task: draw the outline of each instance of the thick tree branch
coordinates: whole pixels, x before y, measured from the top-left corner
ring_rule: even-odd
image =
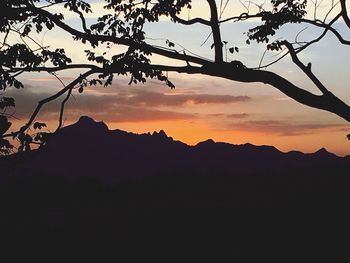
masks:
[[[349,17],[347,13],[346,0],[340,0],[341,8],[341,13],[344,21],[349,28],[350,28],[350,21]]]
[[[222,43],[220,30],[218,16],[218,12],[215,0],[207,0],[208,3],[210,8],[210,12],[211,16],[210,25],[212,29],[213,38],[215,50],[215,62],[218,63],[222,63],[223,61],[223,43]]]
[[[255,70],[244,68],[233,68],[231,63],[224,63],[219,66],[218,64],[212,63],[202,67],[194,67],[190,66],[180,67],[157,65],[152,66],[156,69],[172,72],[171,71],[190,74],[201,74],[218,77],[240,82],[251,83],[255,82],[268,84],[276,88],[289,97],[302,104],[331,112],[339,116],[348,121],[350,121],[350,107],[345,103],[331,93],[320,95],[316,95],[293,84],[286,79],[272,72],[263,70]]]

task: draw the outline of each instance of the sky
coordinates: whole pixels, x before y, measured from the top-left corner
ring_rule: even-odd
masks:
[[[68,125],[78,120],[81,115],[88,115],[97,120],[106,122],[110,129],[119,129],[139,133],[151,132],[163,129],[170,137],[193,145],[201,141],[211,138],[215,140],[238,144],[250,143],[258,145],[272,145],[283,151],[298,150],[305,152],[314,152],[323,147],[341,156],[350,154],[350,142],[346,140],[346,135],[350,132],[350,128],[347,122],[334,114],[305,106],[290,99],[273,87],[259,83],[246,84],[208,76],[167,73],[176,88],[172,90],[156,80],[149,80],[146,84],[128,85],[129,79],[125,77],[116,77],[111,87],[87,87],[82,94],[75,91],[67,104],[64,124]],[[312,62],[314,72],[332,92],[350,104],[350,94],[347,89],[350,80],[347,63],[350,59],[350,54],[347,47],[341,46],[330,33],[323,41],[313,46],[299,57],[305,64]],[[209,28],[200,25],[188,26],[175,25],[165,18],[156,24],[146,25],[147,41],[152,44],[164,46],[167,39],[175,43],[175,49],[181,51],[185,47],[187,53],[191,52],[200,56],[213,58],[213,50],[210,49],[211,39],[202,44],[210,32]],[[47,97],[62,87],[55,77],[47,74],[26,74],[21,77],[26,87],[22,90],[7,89],[7,95],[15,96],[17,104],[15,115],[19,120],[14,121],[14,128],[22,124],[33,110],[38,100]],[[263,56],[262,64],[274,60],[279,54],[265,52],[266,44],[245,44],[246,36],[242,33],[257,25],[258,21],[239,23],[228,23],[221,26],[222,39],[228,42],[228,46],[238,46],[241,52],[227,55],[227,61],[240,60],[249,67],[257,67]],[[60,30],[53,30],[36,36],[37,40],[48,46],[65,48],[75,63],[86,61],[83,50],[90,47],[71,40],[71,36]],[[287,56],[282,61],[266,69],[276,72],[299,86],[315,93],[319,92]],[[298,37],[300,41],[309,40],[322,32],[316,28],[299,24],[282,28],[276,39],[282,37],[292,40],[302,30]],[[37,120],[49,123],[49,130],[54,130],[57,124],[57,118],[60,100],[45,106]],[[194,0],[192,11],[181,14],[185,18],[201,17],[208,18],[209,12],[205,0]],[[245,7],[238,1],[230,0],[223,14],[223,18],[244,11]],[[92,23],[101,13],[102,1],[86,1],[92,3],[95,12],[88,15],[88,23]],[[76,71],[59,72],[60,79],[68,83],[81,73]],[[78,18],[64,11],[67,23],[77,28],[80,27]],[[184,65],[177,61],[170,61],[158,56],[152,56],[151,60],[156,63],[164,63],[174,65]],[[329,7],[330,1],[323,1],[318,9],[317,17],[323,17]],[[334,26],[350,39],[344,24],[340,22]],[[110,55],[123,51],[123,47],[113,46]],[[253,14],[257,7],[252,4],[250,9]],[[260,5],[265,1],[250,1]],[[104,52],[103,47],[96,52]],[[51,10],[57,12],[62,10]]]

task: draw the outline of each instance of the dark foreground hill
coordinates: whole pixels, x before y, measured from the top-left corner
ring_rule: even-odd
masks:
[[[97,246],[103,244],[105,250],[113,253],[114,257],[127,257],[131,262],[159,258],[166,262],[171,261],[197,262],[204,259],[216,262],[236,261],[241,262],[254,262],[276,259],[281,262],[313,262],[318,259],[334,260],[347,256],[348,247],[349,221],[348,213],[350,201],[350,165],[349,158],[341,158],[322,149],[313,154],[294,152],[284,153],[271,146],[233,145],[210,140],[191,146],[175,141],[163,132],[139,135],[118,130],[110,131],[104,123],[98,123],[87,117],[83,117],[75,124],[64,128],[42,149],[26,154],[0,159],[1,174],[0,179],[1,234],[6,237],[6,242],[14,247],[22,242],[27,246],[33,242],[33,236],[41,239],[40,250],[68,247],[75,251],[78,243],[84,247],[83,254],[87,255],[96,250]]]

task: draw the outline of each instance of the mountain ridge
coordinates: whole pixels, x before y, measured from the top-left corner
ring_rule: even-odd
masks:
[[[88,125],[95,124],[102,127],[110,132],[120,132],[128,134],[143,136],[146,135],[157,136],[170,139],[170,140],[174,140],[171,136],[168,136],[164,130],[150,132],[144,133],[139,133],[141,134],[126,131],[119,129],[110,130],[106,124],[102,121],[98,122],[92,118],[88,116],[81,116],[79,120],[75,123],[65,127],[62,129],[66,129],[68,127],[75,127],[81,123]],[[190,145],[185,143],[178,140],[175,140],[187,145],[191,147],[192,146],[196,146],[200,145],[204,143],[213,143],[226,144],[232,146],[243,146],[250,147],[269,148],[278,150],[280,152],[287,154],[291,152],[296,152],[301,153],[305,155],[319,154],[328,154],[336,156],[340,158],[344,158],[334,153],[330,152],[324,147],[322,147],[314,152],[307,153],[297,150],[293,150],[285,152],[280,150],[274,146],[270,145],[257,145],[250,143],[239,144],[235,144],[227,142],[219,141],[215,141],[209,137],[208,139],[199,142],[194,145]]]
[[[297,151],[283,152],[273,146],[264,145],[258,146],[248,143],[239,145],[222,142],[216,142],[211,139],[200,142],[195,145],[188,145],[169,136],[163,130],[151,133],[137,134],[117,129],[111,131],[104,122],[97,122],[88,116],[83,116],[75,123],[63,128],[49,141],[47,145],[22,162],[18,167],[10,169],[15,175],[31,174],[44,174],[69,177],[89,176],[109,181],[118,180],[122,178],[140,178],[157,175],[175,173],[218,174],[227,176],[248,175],[259,173],[282,173],[288,171],[301,169],[320,172],[325,168],[331,171],[343,166],[348,168],[349,158],[338,156],[322,148],[314,153],[304,153]]]

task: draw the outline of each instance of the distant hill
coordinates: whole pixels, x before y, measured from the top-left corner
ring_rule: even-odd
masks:
[[[250,144],[236,145],[220,142],[215,142],[210,139],[193,146],[174,140],[163,131],[138,135],[120,130],[111,130],[102,122],[96,122],[90,118],[83,115],[78,122],[62,129],[58,134],[54,136],[44,148],[23,156],[11,156],[0,161],[5,169],[9,174],[18,176],[31,175],[62,176],[68,178],[72,178],[84,176],[97,178],[103,181],[117,181],[123,178],[143,178],[147,176],[162,176],[178,174],[236,176],[265,174],[289,174],[302,172],[315,175],[350,171],[350,159],[339,157],[329,152],[324,148],[312,154],[306,154],[295,151],[284,153],[272,146],[257,146]]]

